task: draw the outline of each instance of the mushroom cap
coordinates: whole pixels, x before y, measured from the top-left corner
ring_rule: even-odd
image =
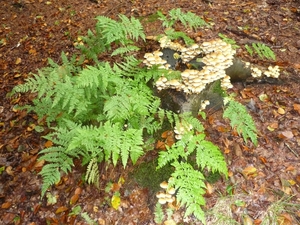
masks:
[[[162,181],[164,182],[160,183],[160,187],[164,189],[167,189],[168,187],[168,183],[166,181]]]

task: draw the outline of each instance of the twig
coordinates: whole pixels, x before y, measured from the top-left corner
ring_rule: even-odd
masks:
[[[299,154],[294,151],[285,141],[284,143],[293,154],[297,157],[299,157]]]

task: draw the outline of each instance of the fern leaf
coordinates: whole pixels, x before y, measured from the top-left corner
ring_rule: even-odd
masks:
[[[205,140],[204,141],[202,137],[199,137],[202,135],[198,135],[195,139],[198,143],[198,144],[196,148],[196,162],[199,167],[203,169],[206,168],[210,171],[222,173],[227,177],[228,173],[227,170],[227,166],[224,158],[220,150],[217,146],[210,142]]]
[[[155,207],[155,213],[154,211],[155,216],[154,221],[159,224],[161,224],[163,221],[164,217],[164,213],[162,207],[160,203],[157,203]]]
[[[175,30],[171,28],[165,31],[165,32],[169,39],[170,38],[171,40],[175,40],[181,38],[182,38],[186,44],[187,45],[191,45],[195,43],[193,39],[189,38],[184,32],[179,31],[175,31]]]
[[[136,19],[133,17],[130,19],[124,15],[120,14],[119,17],[121,19],[121,23],[125,33],[132,39],[133,39],[136,41],[139,39],[137,38],[142,38],[145,42],[145,35],[143,29],[143,27],[138,19]]]
[[[236,129],[238,133],[238,134],[242,134],[244,140],[246,143],[249,137],[251,141],[256,145],[257,145],[257,132],[255,124],[252,118],[247,111],[246,107],[244,106],[240,103],[233,100],[231,100],[228,105],[224,112],[223,117],[229,119],[231,127]]]
[[[41,196],[45,196],[44,195],[48,189],[48,188],[54,184],[59,182],[61,178],[61,175],[59,170],[59,166],[56,164],[48,164],[44,166],[43,167],[40,173],[39,173],[42,177],[43,178],[43,182],[41,190]]]
[[[85,180],[89,183],[87,184],[95,184],[97,188],[98,186],[99,188],[99,178],[100,180],[99,174],[99,170],[97,160],[96,158],[92,158],[87,167]]]
[[[125,95],[120,95],[116,96],[113,96],[105,102],[104,108],[104,112],[107,114],[107,118],[113,121],[118,122],[124,121],[130,117],[131,107],[129,96]]]
[[[205,205],[205,200],[203,196],[205,193],[205,189],[206,187],[204,181],[205,178],[201,172],[195,170],[190,164],[182,162],[175,162],[171,164],[175,167],[175,171],[172,174],[173,179],[169,183],[170,186],[175,186],[175,189],[178,189],[178,192],[176,196],[177,200],[183,205],[186,205],[186,210],[185,217],[193,213],[197,218],[203,222],[205,222],[204,213],[200,206]]]
[[[140,50],[141,49],[136,46],[132,45],[125,45],[127,46],[117,48],[117,49],[112,52],[111,56],[122,55],[126,53],[127,53]]]
[[[185,27],[189,26],[191,28],[196,29],[199,27],[203,26],[207,26],[207,24],[205,21],[195,14],[191,12],[185,13],[182,12],[180,8],[176,8],[178,9],[172,9],[169,13],[170,17],[174,20],[179,20]]]

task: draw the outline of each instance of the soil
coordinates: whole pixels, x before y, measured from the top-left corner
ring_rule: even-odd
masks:
[[[3,224],[89,224],[75,209],[85,213],[98,224],[154,224],[154,206],[157,200],[152,189],[139,183],[133,178],[132,173],[142,162],[153,162],[160,149],[149,151],[135,166],[129,165],[125,170],[122,166],[99,165],[101,177],[100,189],[82,182],[84,170],[76,159],[73,172],[63,176],[61,181],[49,190],[47,198],[40,198],[41,178],[38,174],[42,166],[37,160],[39,151],[47,146],[47,142],[32,128],[37,120],[35,114],[15,110],[15,104],[30,102],[34,96],[24,95],[11,99],[8,94],[14,86],[23,82],[30,74],[47,65],[48,57],[59,63],[62,50],[69,55],[79,51],[73,46],[79,35],[86,35],[88,29],[93,29],[96,22],[94,17],[101,15],[116,19],[120,13],[142,19],[147,35],[155,35],[163,32],[163,28],[158,21],[149,22],[148,18],[159,10],[165,13],[174,8],[180,8],[185,12],[190,11],[202,17],[213,26],[209,29],[200,29],[188,35],[200,42],[218,37],[219,32],[235,40],[240,45],[262,42],[269,46],[276,54],[276,62],[249,56],[244,48],[237,49],[237,56],[246,61],[263,66],[278,65],[281,71],[280,83],[254,83],[244,86],[240,83],[236,83],[230,92],[235,93],[238,101],[248,106],[259,131],[259,143],[257,147],[243,141],[222,117],[221,111],[207,110],[208,120],[204,122],[209,139],[220,147],[225,156],[230,174],[229,180],[220,179],[215,183],[210,184],[206,196],[207,205],[204,210],[218,209],[222,202],[221,196],[228,197],[220,212],[224,209],[225,205],[230,206],[229,216],[238,224],[261,224],[274,203],[287,196],[289,204],[300,202],[300,99],[298,95],[300,87],[300,2],[296,0],[211,0],[183,1],[167,0],[129,1],[63,0],[14,0],[1,2],[0,9],[1,20],[0,35],[0,126],[1,130],[0,155],[1,176],[0,191],[0,217]],[[300,224],[300,206],[286,210],[278,210],[274,224]],[[191,217],[183,220],[184,207],[175,210],[172,219],[179,224],[202,224]],[[120,193],[121,204],[115,210],[111,204],[111,199],[116,192]],[[150,42],[148,46],[144,46],[142,53],[154,50],[156,45]],[[218,224],[211,214],[207,220],[207,224]],[[245,204],[236,204],[237,199]],[[152,183],[150,175],[147,182]]]

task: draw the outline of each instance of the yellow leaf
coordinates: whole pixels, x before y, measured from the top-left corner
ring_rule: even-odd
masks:
[[[119,208],[121,201],[120,197],[116,195],[113,195],[112,199],[111,200],[111,204],[113,208],[117,210]]]
[[[20,64],[22,60],[20,59],[22,58],[17,58],[15,63],[16,65]]]
[[[293,180],[288,180],[288,181],[291,185],[295,185],[297,183]]]
[[[285,114],[285,110],[284,109],[280,107],[279,109],[278,107],[278,113],[282,115]]]
[[[62,206],[58,208],[55,213],[58,214],[62,212],[64,212],[68,210],[69,209],[65,206]]]
[[[252,166],[245,168],[243,171],[244,176],[248,177],[249,176],[256,176],[257,174],[257,169],[254,167],[250,167]]]

